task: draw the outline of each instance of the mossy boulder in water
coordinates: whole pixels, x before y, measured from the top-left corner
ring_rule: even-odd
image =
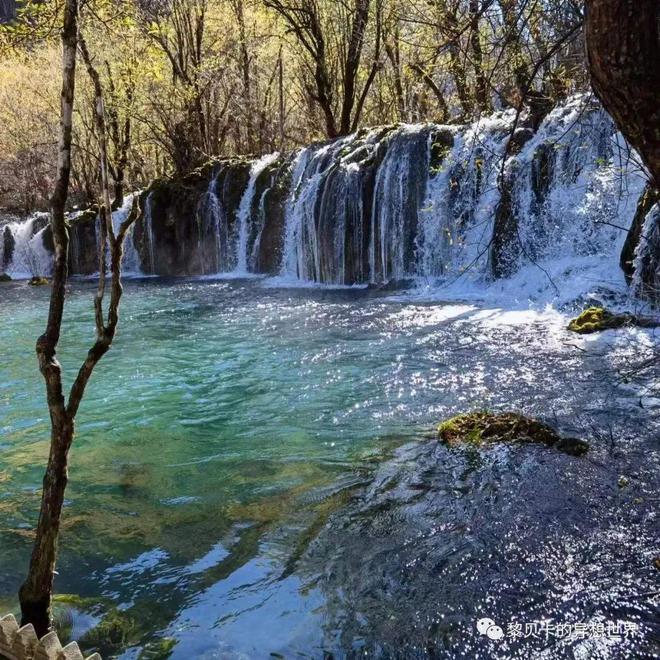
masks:
[[[171,656],[177,641],[171,638],[163,638],[158,640],[152,641],[147,643],[138,656],[138,660],[165,660]]]
[[[540,421],[511,412],[497,414],[483,411],[477,411],[456,416],[441,423],[438,428],[438,436],[440,440],[450,446],[466,445],[479,446],[503,442],[513,442],[540,443],[554,447],[562,452],[577,456],[582,455],[589,450],[588,442],[575,438],[563,438],[553,429]]]
[[[8,282],[12,281],[12,279],[10,275],[6,273],[0,273],[0,282]]]
[[[610,329],[615,329],[628,326],[649,327],[657,327],[658,323],[655,319],[634,316],[629,314],[617,314],[609,311],[602,307],[594,307],[589,308],[584,311],[576,318],[570,321],[568,328],[571,331],[582,334],[588,334]]]
[[[42,286],[47,285],[49,284],[49,280],[47,278],[39,276],[33,276],[27,283],[31,286]]]
[[[99,624],[90,630],[86,632],[80,641],[83,646],[101,650],[105,652],[115,649],[123,648],[133,642],[138,636],[138,629],[135,620],[129,615],[113,607],[105,615]]]

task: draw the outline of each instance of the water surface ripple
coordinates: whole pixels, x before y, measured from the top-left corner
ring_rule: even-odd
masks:
[[[647,356],[656,339],[651,333],[631,330],[584,339],[564,331],[565,317],[553,311],[499,310],[472,303],[425,303],[366,290],[276,289],[257,281],[148,281],[127,282],[119,339],[93,379],[79,414],[63,527],[56,591],[109,599],[135,619],[138,631],[117,656],[136,659],[144,645],[162,637],[175,639],[172,658],[267,658],[270,654],[337,657],[606,658],[652,656],[659,637],[657,590],[658,395],[656,373],[638,382],[623,373]],[[48,424],[42,383],[34,359],[34,341],[44,324],[48,291],[11,283],[0,288],[0,610],[11,608],[29,556],[47,447]],[[568,434],[588,438],[593,450],[580,460],[543,448],[522,446],[475,451],[449,450],[424,437],[442,417],[471,408],[515,409],[547,419]],[[477,617],[489,616],[502,625],[548,618],[560,623],[634,620],[640,631],[635,640],[486,640],[473,629]],[[93,335],[92,282],[73,282],[60,356],[69,383]]]

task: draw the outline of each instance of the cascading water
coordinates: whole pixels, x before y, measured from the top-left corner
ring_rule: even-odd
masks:
[[[53,242],[49,238],[50,231],[48,214],[38,213],[23,221],[11,221],[0,227],[0,272],[5,272],[15,279],[26,279],[33,276],[49,276],[52,271],[52,248],[46,247]],[[99,221],[98,217],[85,218],[83,213],[75,212],[69,218],[69,259],[70,273],[90,275],[98,272],[98,251]],[[123,271],[125,275],[141,275],[140,259],[133,240],[133,227],[131,226],[124,242]],[[122,222],[127,218],[133,204],[133,196],[129,195],[120,209],[112,213],[113,228],[117,233]],[[88,226],[91,235],[85,234],[80,225]]]
[[[258,218],[255,218],[254,200],[257,189],[257,182],[261,174],[271,165],[276,162],[280,154],[277,152],[264,156],[252,164],[248,186],[241,200],[238,212],[238,232],[236,246],[236,272],[240,274],[250,273],[249,264],[254,245],[258,243],[263,224],[259,222],[259,210],[262,209],[261,200],[267,191],[261,192],[261,198],[256,208]]]
[[[144,203],[143,219],[144,229],[144,233],[147,243],[147,252],[149,260],[148,265],[148,274],[155,274],[155,258],[153,226],[152,212],[153,192],[150,192],[147,196]]]
[[[432,287],[490,282],[495,279],[519,277],[529,291],[542,286],[539,273],[549,281],[581,268],[580,278],[611,282],[620,274],[616,264],[643,185],[642,176],[635,172],[634,159],[608,116],[588,96],[575,96],[551,112],[536,131],[521,127],[512,134],[515,112],[503,110],[468,126],[406,125],[380,127],[301,149],[293,158],[272,154],[251,162],[239,158],[216,161],[205,179],[162,180],[146,197],[135,240],[126,244],[125,271],[167,275],[200,275],[219,273],[280,275],[282,279],[345,285],[410,281]],[[5,271],[32,272],[26,264],[28,244],[37,252],[38,270],[49,271],[49,256],[33,225],[12,223],[4,227],[2,256]],[[94,263],[85,258],[94,240],[78,229],[72,234],[73,272],[94,273]],[[645,273],[658,261],[645,258]],[[128,212],[126,204],[116,217]]]
[[[508,238],[499,255],[505,273],[517,271],[524,263],[568,259],[574,262],[599,256],[609,260],[620,248],[621,239],[626,236],[620,229],[630,225],[635,203],[643,189],[643,178],[633,171],[634,166],[627,147],[607,114],[580,96],[550,113],[539,130],[506,165],[505,175],[508,180],[508,225],[500,228],[502,235]]]
[[[408,125],[379,129],[341,139],[327,145],[302,150],[296,160],[291,191],[286,208],[287,221],[281,274],[289,278],[343,284],[371,282],[375,283],[414,277],[437,277],[456,271],[472,257],[491,228],[497,202],[496,171],[506,143],[506,129],[511,122],[510,113],[479,123],[461,132],[459,128],[428,125]]]
[[[429,153],[430,166],[423,204],[419,214],[419,225],[415,239],[414,274],[427,281],[442,278],[457,277],[471,266],[481,275],[485,271],[496,208],[499,200],[497,180],[509,133],[510,121],[509,112],[479,121],[462,131],[454,128],[437,131],[430,134]]]
[[[373,221],[381,216],[386,205],[392,209],[397,203],[391,199],[378,199],[383,187],[378,181],[389,144],[397,143],[397,135],[407,130],[388,127],[358,133],[319,147],[312,147],[302,150],[296,159],[291,190],[286,206],[286,225],[281,275],[289,279],[346,284],[370,281],[370,244],[373,255]],[[418,138],[406,146],[412,157],[423,138]],[[411,133],[422,133],[425,129],[411,126]]]
[[[408,125],[349,136],[320,147],[309,147],[298,154],[286,214],[282,275],[303,280],[338,284],[375,283],[409,279],[426,284],[444,284],[465,276],[483,281],[549,260],[572,259],[592,267],[616,261],[642,187],[642,178],[633,172],[633,160],[608,116],[586,97],[578,95],[549,114],[536,133],[522,128],[511,138],[515,112],[500,112],[466,127]],[[507,145],[511,155],[502,166]]]
[[[134,276],[142,274],[139,255],[134,242],[134,223],[129,229],[123,242],[122,275]],[[111,213],[113,232],[118,235],[121,225],[128,217],[133,205],[134,194],[126,196],[121,207]],[[83,251],[92,249],[92,245],[81,245],[77,232],[73,231],[71,235],[71,257],[73,265],[80,264],[83,259]],[[94,261],[95,269],[93,274],[98,274],[98,249],[100,238],[100,218],[97,214],[94,225],[95,229]],[[106,248],[106,264],[109,269],[110,263],[110,252],[109,244]],[[72,218],[75,222],[75,214]]]
[[[142,275],[139,255],[134,242],[134,223],[129,229],[124,242],[122,262],[122,273],[125,275]],[[112,213],[112,223],[115,234],[117,234],[121,225],[128,217],[133,205],[134,195],[128,195],[121,207]]]
[[[231,270],[229,242],[229,231],[226,214],[220,199],[218,188],[218,175],[214,172],[207,190],[200,200],[197,210],[197,220],[199,228],[199,253],[203,252],[203,240],[211,240],[214,244],[213,256],[215,261],[205,266],[205,272],[217,273]]]
[[[52,269],[52,255],[44,246],[44,232],[48,223],[48,216],[44,214],[36,214],[24,221],[13,221],[6,224],[0,233],[2,249],[0,248],[1,272],[5,272],[14,278],[20,279],[35,276],[49,276]]]
[[[371,220],[371,238],[369,250],[370,280],[374,282],[394,280],[400,280],[411,274],[415,238],[418,232],[418,214],[429,171],[429,151],[428,146],[430,126],[403,126],[390,137],[386,155],[378,171],[373,197]]]
[[[635,251],[634,266],[634,274],[631,284],[631,289],[635,294],[645,296],[660,303],[660,262],[652,257],[660,253],[660,203],[656,203],[649,211],[643,224],[639,243]]]

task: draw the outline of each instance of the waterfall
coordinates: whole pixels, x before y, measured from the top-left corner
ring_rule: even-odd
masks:
[[[124,241],[122,263],[122,275],[142,275],[139,255],[134,242],[134,234],[135,222],[129,229]],[[127,218],[132,208],[135,195],[139,195],[139,192],[126,197],[121,207],[112,213],[112,223],[115,234],[117,234],[121,225]]]
[[[426,281],[455,278],[471,267],[481,276],[485,271],[488,258],[488,249],[494,229],[495,212],[500,199],[498,181],[502,159],[508,139],[512,113],[499,113],[461,129],[454,127],[436,127],[429,135],[429,172],[422,207],[419,213],[419,226],[415,237],[414,274]]]
[[[656,203],[649,211],[643,223],[640,240],[635,252],[634,266],[635,266],[633,279],[631,283],[631,289],[634,294],[646,296],[660,305],[660,263],[656,257],[660,252],[660,203]]]
[[[98,274],[98,249],[100,238],[100,216],[97,215],[94,222],[95,236],[95,242],[94,246],[79,240],[77,231],[70,231],[71,241],[70,245],[71,257],[74,273],[84,272],[82,266],[83,256],[91,256],[82,254],[87,250],[94,250],[93,259],[94,267],[93,274]],[[133,224],[126,234],[123,246],[122,267],[122,275],[138,276],[142,274],[139,255],[134,242],[134,232],[135,224]],[[122,224],[127,218],[132,208],[134,197],[140,193],[127,195],[121,207],[112,212],[111,217],[113,230],[116,236]],[[109,243],[106,247],[106,264],[109,269],[111,259]],[[71,220],[75,220],[78,215],[73,215]]]
[[[621,281],[618,258],[645,182],[628,147],[603,109],[588,96],[578,94],[550,112],[535,132],[523,124],[514,131],[515,111],[500,111],[463,127],[430,124],[382,126],[306,147],[288,157],[273,153],[251,162],[241,158],[226,158],[182,181],[162,180],[146,197],[143,216],[125,248],[124,271],[139,272],[140,256],[145,272],[166,275],[201,275],[221,272],[275,274],[285,280],[346,285],[410,281],[424,286],[485,285],[496,279],[519,277],[519,284],[531,294],[553,277],[581,272],[572,278],[609,285]],[[50,258],[43,244],[43,221],[36,217],[25,223],[5,222],[0,257],[9,272],[49,271]],[[73,272],[93,273],[86,223],[72,225]],[[129,210],[129,200],[112,218],[119,223]],[[656,243],[648,228],[642,237],[649,246]],[[645,256],[645,273],[656,261]]]
[[[261,174],[271,165],[276,162],[280,154],[277,152],[264,156],[252,164],[248,186],[241,200],[238,211],[238,234],[236,244],[236,273],[245,274],[249,272],[249,262],[252,249],[259,237],[259,228],[253,225],[254,215],[254,198],[258,187],[257,182]]]
[[[510,194],[508,202],[510,210],[509,231],[512,237],[499,253],[506,266],[505,272],[513,272],[526,264],[546,260],[558,261],[568,258],[578,261],[602,255],[612,255],[614,245],[618,249],[625,234],[620,228],[629,226],[632,207],[628,200],[635,202],[642,192],[643,179],[632,171],[634,165],[622,137],[616,133],[612,120],[600,107],[591,105],[582,97],[577,97],[549,114],[537,132],[506,165]]]
[[[414,245],[418,230],[418,213],[422,196],[429,172],[429,127],[412,125],[399,128],[390,138],[386,154],[377,174],[371,218],[371,238],[369,250],[370,280],[374,282],[394,280],[400,280],[413,273]]]
[[[48,214],[39,213],[33,215],[24,221],[11,221],[4,226],[0,235],[2,239],[2,247],[0,254],[2,266],[1,270],[16,279],[25,279],[35,276],[49,276],[52,270],[52,258],[51,254],[44,245],[44,233],[48,224]]]
[[[226,214],[221,201],[218,188],[219,182],[219,173],[214,172],[206,192],[201,198],[196,211],[199,235],[198,242],[198,251],[200,255],[206,254],[204,242],[208,240],[213,243],[209,262],[203,264],[204,273],[217,273],[229,271],[234,267],[229,258],[229,231]]]
[[[551,260],[558,268],[563,260],[595,268],[616,260],[644,182],[634,171],[634,161],[610,118],[585,95],[573,97],[550,113],[536,132],[520,127],[512,137],[515,115],[511,110],[496,113],[467,126],[404,125],[374,129],[301,150],[296,157],[285,215],[284,248],[280,274],[290,279],[340,284],[413,280],[426,285],[444,285],[460,278],[485,282]]]
[[[146,198],[143,214],[144,236],[147,242],[147,251],[149,260],[148,267],[148,274],[155,274],[155,256],[154,243],[152,210],[153,196],[154,192],[149,192]]]
[[[472,230],[477,220],[481,225],[481,234],[488,234],[483,218],[493,215],[497,201],[496,168],[506,142],[506,125],[511,122],[508,115],[488,122],[481,122],[463,130],[426,124],[383,128],[347,137],[325,145],[303,149],[296,158],[290,193],[286,206],[286,226],[281,274],[288,278],[340,284],[375,283],[419,277],[439,277],[459,268],[468,258],[467,245],[474,252],[479,241]]]
[[[303,149],[295,160],[289,197],[285,206],[286,221],[283,254],[280,274],[288,279],[346,284],[365,281],[368,275],[368,260],[369,230],[366,219],[370,212],[376,168],[384,153],[384,134],[392,132],[390,127],[349,136],[324,145]]]

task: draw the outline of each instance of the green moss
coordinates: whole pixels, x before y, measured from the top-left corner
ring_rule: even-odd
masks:
[[[614,328],[618,328],[631,323],[632,319],[629,315],[617,315],[610,312],[602,307],[590,307],[584,311],[576,318],[569,322],[568,329],[574,332],[582,334],[591,333]]]
[[[42,286],[47,285],[49,284],[49,280],[47,278],[38,276],[34,276],[27,282],[31,286]]]
[[[633,326],[649,328],[659,327],[660,323],[656,318],[637,316],[625,313],[617,314],[611,312],[602,307],[597,307],[593,306],[585,310],[576,318],[570,321],[568,328],[571,331],[582,334],[592,333],[610,329],[615,329]]]
[[[137,660],[164,660],[170,657],[174,648],[178,642],[174,639],[170,638],[162,638],[148,643],[140,653]]]
[[[463,445],[482,446],[489,444],[504,442],[534,442],[554,446],[561,451],[574,455],[583,455],[588,449],[588,443],[575,438],[563,438],[553,429],[540,421],[511,412],[497,414],[484,411],[476,411],[451,418],[441,423],[438,428],[438,438],[443,442],[451,446]]]
[[[102,606],[98,599],[82,597],[76,594],[57,594],[52,597],[52,603],[55,605],[67,605],[84,612],[88,612]]]
[[[98,625],[87,632],[80,641],[86,647],[91,647],[104,650],[109,649],[117,649],[128,645],[130,640],[134,637],[137,630],[137,626],[135,620],[125,613],[115,608],[111,608],[106,614]]]
[[[454,145],[454,137],[450,130],[438,130],[433,135],[433,141],[431,145],[431,150],[429,168],[431,175],[435,175],[442,170],[447,157]]]

